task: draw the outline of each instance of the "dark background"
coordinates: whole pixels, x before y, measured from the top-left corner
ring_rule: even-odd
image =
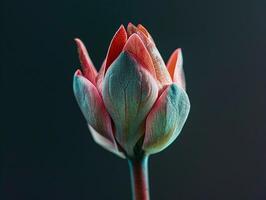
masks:
[[[1,45],[1,149],[0,200],[47,200],[130,199],[130,188],[127,162],[106,151],[93,142],[72,92],[72,77],[79,64],[73,37],[80,37],[85,43],[96,66],[100,65],[105,56],[110,41],[115,31],[122,23],[126,25],[129,21],[144,24],[151,32],[163,57],[167,59],[172,51],[179,46],[183,49],[188,92],[192,105],[190,115],[181,135],[171,146],[161,153],[150,157],[150,170],[151,194],[152,200],[266,200],[266,93],[265,89],[266,57],[266,1],[260,0],[246,1],[148,1],[91,1],[87,0],[65,1],[34,1],[6,0],[1,7],[2,30]]]

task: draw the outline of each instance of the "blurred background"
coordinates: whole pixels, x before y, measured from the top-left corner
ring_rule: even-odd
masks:
[[[150,158],[150,183],[152,200],[266,200],[266,82],[265,77],[266,69],[266,1],[259,0],[227,1],[181,1],[177,0],[159,1],[102,1],[77,0],[73,1],[33,1],[5,0],[1,7],[1,104],[1,119],[0,200],[67,200],[110,199],[121,200],[130,199],[131,195],[127,162],[106,151],[93,142],[83,117],[74,98],[72,90],[72,80],[74,72],[79,66],[78,58],[73,38],[80,37],[85,43],[95,65],[100,66],[106,54],[110,40],[120,24],[127,25],[128,22],[141,23],[149,29],[165,61],[177,47],[181,47],[184,55],[184,66],[187,83],[187,89],[191,102],[191,112],[182,133],[174,143],[164,151]]]

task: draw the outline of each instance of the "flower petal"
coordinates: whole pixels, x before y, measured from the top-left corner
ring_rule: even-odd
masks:
[[[146,153],[151,154],[156,153],[164,149],[174,141],[179,134],[187,118],[190,108],[190,103],[187,95],[185,91],[180,87],[179,87],[174,83],[169,85],[161,95],[156,102],[154,106],[148,116],[146,120],[146,127],[145,136],[143,144],[143,149]]]
[[[95,77],[97,76],[97,72],[89,56],[85,46],[81,40],[77,38],[76,37],[75,41],[77,45],[79,57],[82,68],[83,73],[86,78],[91,82],[94,84],[95,84]]]
[[[147,49],[152,59],[156,74],[157,79],[161,84],[162,86],[167,85],[172,83],[171,78],[168,72],[164,62],[156,46],[151,37],[147,37],[146,34],[143,33],[143,31],[139,30],[138,29],[137,33],[143,42]]]
[[[127,33],[123,25],[121,25],[117,32],[115,34],[110,44],[106,58],[106,62],[105,71],[106,72],[108,68],[117,57],[118,57],[127,41]]]
[[[104,76],[105,68],[106,64],[106,60],[105,58],[100,69],[97,77],[96,78],[96,85],[98,90],[101,95],[102,93],[102,84]]]
[[[127,33],[129,38],[133,33],[136,33],[138,29],[137,28],[135,25],[130,22],[129,22],[127,26]]]
[[[154,43],[154,41],[151,35],[148,31],[143,25],[139,24],[138,23],[137,29],[138,27],[138,30],[142,32],[142,34],[143,32],[145,36],[146,34],[146,37],[150,38],[153,43]]]
[[[185,82],[185,78],[183,68],[183,61],[182,52],[180,48],[174,51],[170,57],[167,63],[167,67],[170,75],[173,81],[174,82],[178,84],[180,86],[185,90],[186,86]]]
[[[97,143],[110,150],[112,145],[112,151],[118,151],[116,143],[114,138],[110,116],[108,115],[101,97],[98,92],[97,89],[89,80],[82,76],[81,72],[78,69],[74,76],[73,87],[75,96],[81,110],[88,124],[97,132],[99,136],[98,137],[96,133],[92,132],[94,138]]]
[[[138,24],[137,28],[141,31],[148,37],[150,36],[149,32],[147,30],[143,25],[139,24]]]
[[[123,51],[126,51],[133,54],[136,59],[138,59],[138,63],[139,61],[156,79],[156,76],[152,60],[145,46],[138,35],[134,33],[129,38],[126,44],[123,49]]]
[[[91,126],[88,124],[89,129],[95,142],[101,146],[105,149],[113,153],[122,158],[126,158],[124,154],[120,151],[118,150],[116,145],[115,145],[109,140],[104,137],[99,133]]]
[[[143,136],[144,132],[145,119],[147,115],[157,98],[158,92],[157,83],[147,70],[130,54],[126,52],[122,52],[106,73],[103,84],[103,99],[107,109],[113,120],[115,127],[115,135],[116,139],[120,145],[127,153],[130,156],[134,155],[134,148],[139,139]]]

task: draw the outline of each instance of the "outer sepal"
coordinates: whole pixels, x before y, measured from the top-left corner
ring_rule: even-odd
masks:
[[[75,96],[79,106],[86,120],[89,125],[92,135],[95,141],[100,145],[109,150],[113,152],[117,152],[119,154],[112,130],[112,126],[110,117],[106,110],[103,102],[101,97],[98,92],[97,88],[88,80],[82,76],[81,72],[78,69],[74,76],[73,87]]]
[[[90,131],[95,142],[101,146],[105,149],[113,153],[122,158],[126,158],[124,154],[120,151],[118,149],[117,145],[111,142],[111,141],[104,137],[99,133],[91,126],[88,123],[88,127]]]
[[[145,119],[147,115],[157,98],[158,90],[156,82],[149,72],[143,67],[137,61],[132,54],[126,52],[122,52],[119,57],[115,60],[106,73],[103,84],[103,99],[107,109],[111,116],[115,126],[115,138],[130,157],[134,154],[134,147],[144,132]]]
[[[179,134],[187,118],[190,108],[190,103],[187,95],[185,91],[174,83],[167,87],[156,102],[148,116],[146,120],[146,127],[145,136],[143,144],[143,149],[147,154],[151,154],[159,152],[164,149],[174,141]]]

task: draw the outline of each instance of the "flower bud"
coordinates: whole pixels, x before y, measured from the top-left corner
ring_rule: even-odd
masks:
[[[107,55],[99,72],[97,72],[81,40],[76,39],[82,72],[78,70],[75,74],[73,83],[74,93],[80,108],[85,118],[93,138],[98,144],[121,157],[128,157],[130,158],[139,156],[138,154],[147,155],[159,152],[164,149],[176,139],[185,123],[190,109],[190,104],[189,99],[185,91],[185,78],[183,68],[183,62],[181,48],[173,52],[166,66],[149,32],[141,25],[135,26],[130,23],[126,30],[122,24],[112,39]]]

